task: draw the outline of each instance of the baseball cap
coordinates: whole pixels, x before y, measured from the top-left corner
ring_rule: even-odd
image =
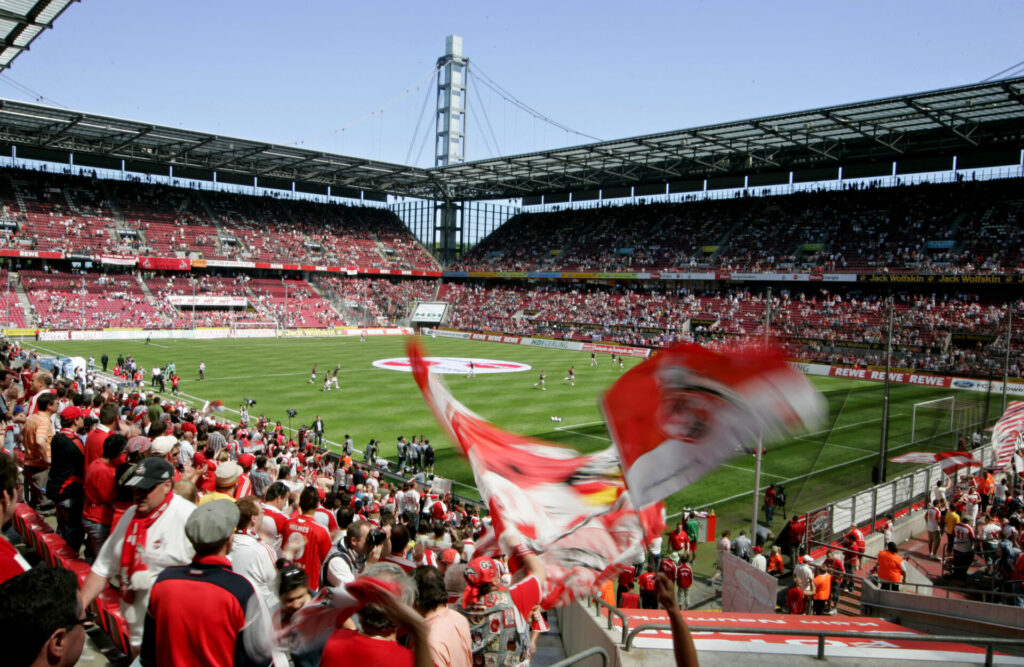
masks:
[[[77,406],[69,406],[60,412],[60,418],[64,420],[73,420],[86,417],[90,414],[88,409],[76,407]]]
[[[173,435],[162,435],[152,439],[151,448],[152,453],[162,456],[170,453],[178,441]]]
[[[753,552],[759,554],[763,552],[762,547],[758,546],[756,546],[753,548]]]
[[[172,465],[162,458],[151,457],[145,459],[135,466],[124,486],[148,492],[161,483],[169,480],[173,480],[175,471]]]
[[[181,425],[182,431],[188,431],[193,433],[197,433],[197,429],[194,423],[189,421],[184,421]]]
[[[234,483],[243,472],[242,468],[235,461],[223,461],[217,465],[215,476],[217,486],[229,486]]]
[[[460,555],[454,548],[450,548],[443,551],[442,556],[442,560],[449,565],[452,565],[460,562]]]
[[[234,532],[240,517],[240,512],[234,501],[223,499],[205,503],[191,513],[185,524],[185,535],[195,548],[216,545],[230,539]]]
[[[492,558],[482,556],[473,559],[466,568],[464,575],[470,585],[478,588],[484,584],[491,583],[498,577],[498,567],[496,563]]]
[[[193,466],[197,467],[206,464],[208,458],[201,452],[196,452],[193,457]]]
[[[810,555],[806,555],[802,557],[802,562],[806,563],[810,563],[814,561],[813,557]]]
[[[243,453],[238,457],[238,461],[239,465],[245,469],[249,469],[255,462],[255,458],[252,454],[248,453]]]

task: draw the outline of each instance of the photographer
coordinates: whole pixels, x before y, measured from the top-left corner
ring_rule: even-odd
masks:
[[[354,581],[368,564],[375,563],[390,554],[390,540],[387,532],[374,526],[366,521],[357,521],[350,524],[341,540],[331,550],[324,561],[321,579],[325,586],[335,587]]]

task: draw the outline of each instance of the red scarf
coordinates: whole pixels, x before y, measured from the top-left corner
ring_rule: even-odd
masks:
[[[134,596],[134,592],[131,584],[132,574],[148,569],[142,558],[145,547],[149,527],[165,512],[172,500],[173,492],[168,492],[161,504],[155,508],[145,516],[135,515],[128,526],[124,539],[121,559],[120,578],[120,588],[122,595],[127,602],[132,603]]]

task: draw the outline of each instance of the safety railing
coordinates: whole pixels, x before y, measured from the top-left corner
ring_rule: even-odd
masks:
[[[629,617],[615,606],[611,605],[598,597],[595,596],[590,598],[595,604],[595,616],[600,616],[600,610],[602,607],[608,609],[609,613],[607,619],[607,630],[613,630],[613,616],[620,619],[622,626],[622,634],[621,643],[625,643],[629,626]]]
[[[939,465],[933,464],[841,499],[809,511],[806,515],[806,529],[804,533],[804,548],[808,551],[811,542],[828,545],[853,526],[876,526],[879,519],[887,514],[901,511],[928,500],[928,496],[937,481],[945,477]],[[994,452],[990,443],[969,452],[986,466],[993,464]]]
[[[602,666],[607,667],[610,661],[608,653],[603,647],[592,647],[568,657],[549,666],[550,667],[565,667],[576,664],[589,657],[598,656],[602,659]]]
[[[753,630],[733,627],[724,628],[704,625],[696,626],[692,625],[688,627],[691,633],[702,632],[711,632],[723,634],[798,636],[817,637],[817,660],[826,659],[827,638],[845,639],[897,641],[908,641],[934,643],[952,643],[984,646],[986,650],[984,664],[989,667],[993,664],[994,646],[1013,646],[1018,648],[1022,645],[1020,638],[1000,638],[973,636],[941,635],[921,635],[905,633],[887,633],[816,630],[794,630],[774,628],[758,628]],[[628,635],[624,644],[626,651],[630,651],[634,641],[640,633],[649,630],[659,630],[672,631],[669,624],[647,623],[635,627]]]
[[[931,584],[919,583],[905,581],[900,583],[901,591],[906,592],[903,587],[913,587],[915,593],[920,593],[919,589],[937,589],[945,593],[944,597],[948,599],[951,593],[982,597],[982,602],[989,602],[989,598],[997,599],[997,603],[1004,603],[1003,600],[1019,597],[1019,594],[980,588],[971,588]],[[857,582],[874,581],[873,578],[847,574],[843,572],[834,571],[830,567],[828,571],[838,578],[852,579]],[[826,544],[810,539],[810,545],[823,545],[835,550],[854,553],[861,557],[873,559],[878,557],[864,554],[841,547]],[[906,558],[914,562],[921,560],[910,554],[906,554]],[[1017,580],[1004,582],[1010,584],[1016,583]],[[931,597],[941,597],[932,592]],[[976,553],[976,557],[981,555]]]

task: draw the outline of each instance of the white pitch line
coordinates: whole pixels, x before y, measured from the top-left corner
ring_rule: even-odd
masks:
[[[282,377],[300,375],[308,377],[309,373],[300,371],[301,372],[294,372],[275,374],[263,374],[243,376],[215,377],[208,377],[204,380],[192,380],[192,382],[211,382],[231,380],[243,380],[270,377]]]
[[[565,432],[571,432],[578,436],[587,437],[600,440],[606,442],[611,442],[610,438],[602,436],[598,436],[584,433],[576,433],[572,430],[581,427],[605,423],[602,421],[595,421],[567,426],[561,426],[555,427],[555,430]]]
[[[785,478],[787,484],[859,462],[877,457],[877,454],[870,454],[855,459],[837,464],[820,470],[812,471],[808,473],[791,478]],[[694,507],[697,508],[710,507],[733,500],[747,496],[752,495],[754,491],[748,491],[743,493],[733,495],[729,497],[716,500],[710,503],[705,503]],[[898,450],[916,444],[911,442],[889,448],[890,452]]]
[[[754,470],[730,464],[720,464],[724,467],[747,472],[752,474],[755,472]],[[761,475],[781,479],[786,479],[785,477],[765,472],[763,469]]]
[[[883,417],[881,417],[859,422],[822,430],[797,436],[793,439],[805,439],[816,435],[827,434],[837,431],[875,422],[881,421]],[[904,415],[904,413],[893,413],[889,419]]]

